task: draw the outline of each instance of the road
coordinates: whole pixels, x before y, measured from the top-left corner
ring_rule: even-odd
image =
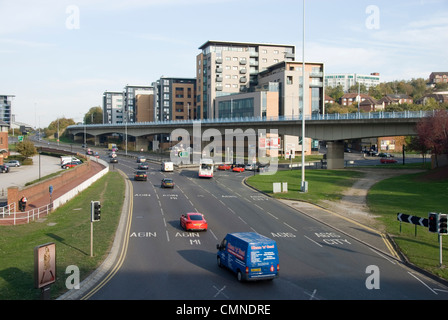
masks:
[[[216,172],[213,179],[199,179],[195,169],[186,169],[169,173],[161,172],[159,164],[150,164],[147,182],[132,181],[132,214],[126,255],[123,263],[117,272],[95,292],[86,296],[91,300],[153,300],[157,299],[170,300],[332,300],[448,299],[448,294],[444,285],[408,269],[399,262],[357,241],[329,226],[325,225],[274,199],[265,196],[242,184],[243,177],[254,173]],[[216,261],[216,246],[228,232],[254,231],[276,240],[279,248],[280,266],[280,278],[267,282],[239,283],[230,271],[218,267]],[[193,211],[202,212],[209,222],[209,230],[205,232],[185,232],[179,225],[180,214]],[[131,180],[138,164],[133,159],[119,156],[119,163],[114,165],[125,172]],[[175,189],[161,189],[160,182],[163,177],[172,177],[176,184]]]

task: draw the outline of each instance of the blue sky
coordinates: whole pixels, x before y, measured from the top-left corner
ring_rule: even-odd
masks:
[[[102,106],[101,98],[104,91],[121,91],[125,85],[148,85],[162,76],[195,78],[195,59],[201,45],[210,40],[291,44],[296,46],[296,61],[302,61],[303,0],[188,0],[132,0],[128,1],[110,0],[0,0],[0,59],[1,63],[0,94],[14,95],[13,110],[17,121],[43,128],[59,117],[73,118],[77,122],[92,106]],[[432,71],[448,71],[448,0],[396,0],[392,1],[372,0],[305,0],[305,61],[325,63],[326,73],[380,73],[382,81],[407,80],[414,78],[428,78]]]

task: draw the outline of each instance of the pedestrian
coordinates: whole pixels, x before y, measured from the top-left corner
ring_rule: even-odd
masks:
[[[22,212],[25,211],[26,207],[27,199],[24,194],[21,199],[19,201],[19,208]]]

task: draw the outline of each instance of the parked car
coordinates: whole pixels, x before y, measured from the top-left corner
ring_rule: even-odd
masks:
[[[21,163],[17,160],[11,160],[7,162],[4,164],[10,167],[20,167],[21,165]]]
[[[174,184],[175,186],[173,179],[169,178],[163,178],[161,182],[161,187],[164,188],[174,188]]]
[[[204,214],[198,213],[186,213],[188,214],[183,214],[180,219],[180,223],[181,227],[185,229],[186,231],[193,230],[207,230],[208,226],[208,224],[203,215]]]
[[[381,154],[380,152],[378,156],[380,157],[387,158],[395,157],[391,154],[389,153],[387,153],[382,152]]]
[[[397,163],[397,160],[390,158],[381,158],[380,161],[382,164],[387,163]]]
[[[256,165],[252,163],[248,163],[247,165],[246,163],[245,170],[249,171],[253,171],[256,170]]]
[[[9,167],[6,165],[0,165],[0,172],[5,173],[9,172]]]
[[[137,171],[134,176],[134,180],[139,181],[147,181],[147,175],[145,171]]]

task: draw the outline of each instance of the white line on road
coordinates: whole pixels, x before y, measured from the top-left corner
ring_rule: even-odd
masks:
[[[309,240],[321,247],[322,247],[322,245],[310,238],[305,235],[303,236],[305,237]]]

